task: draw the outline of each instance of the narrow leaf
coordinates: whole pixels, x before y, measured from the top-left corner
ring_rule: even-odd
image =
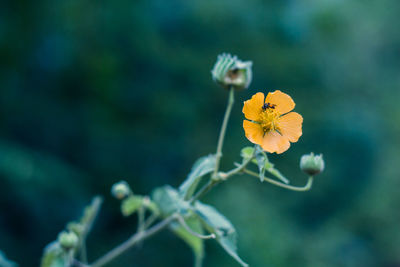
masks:
[[[101,197],[97,196],[98,197],[94,197],[92,201],[89,205],[85,207],[83,214],[79,221],[73,221],[68,223],[67,225],[67,229],[74,232],[78,236],[80,240],[85,239],[86,235],[90,232],[93,223],[100,209],[102,202],[103,201]]]
[[[236,244],[237,234],[235,229],[229,220],[212,206],[204,204],[198,201],[195,204],[195,212],[199,217],[202,221],[206,228],[217,236],[216,240],[232,258],[236,260],[241,266],[245,267],[249,266],[237,255],[237,248]]]
[[[236,260],[241,266],[246,267],[249,265],[243,261],[238,255],[236,251],[237,251],[236,240],[236,234],[234,235],[229,235],[225,237],[219,237],[217,240],[220,244],[230,256]]]
[[[86,206],[84,210],[84,213],[80,221],[82,224],[87,225],[91,225],[95,219],[98,213],[100,208],[103,201],[101,197],[97,196],[95,197],[94,197],[90,205]]]
[[[192,250],[194,254],[195,260],[194,267],[201,267],[204,256],[204,240],[198,237],[193,235],[177,222],[175,222],[170,225],[170,229],[188,245]],[[197,217],[193,217],[185,219],[186,224],[196,233],[203,234],[204,230],[200,221]]]
[[[266,164],[266,169],[267,171],[279,179],[283,182],[287,184],[289,183],[289,181],[285,176],[281,174],[279,170],[275,169],[272,164],[270,164],[268,165],[272,165],[272,167],[269,167],[267,166],[268,164]]]
[[[246,160],[250,159],[253,155],[254,151],[254,147],[248,147],[250,146],[246,147],[245,147],[242,149],[240,154],[243,159]]]
[[[209,155],[207,156],[201,157],[201,158],[197,160],[193,166],[191,171],[186,179],[182,184],[179,189],[181,195],[182,195],[185,200],[188,200],[194,193],[202,177],[207,174],[212,172],[214,170],[216,162],[216,158],[215,155]]]

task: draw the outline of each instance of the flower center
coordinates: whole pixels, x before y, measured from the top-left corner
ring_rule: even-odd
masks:
[[[263,109],[261,113],[261,119],[260,124],[265,134],[266,133],[272,131],[279,131],[278,120],[280,116],[280,115],[275,109],[269,108],[265,108],[267,109]]]

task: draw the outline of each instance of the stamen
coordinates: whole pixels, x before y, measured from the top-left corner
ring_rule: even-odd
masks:
[[[268,103],[265,103],[262,108],[263,109],[261,113],[261,119],[260,123],[262,128],[263,128],[264,133],[266,133],[272,131],[279,131],[278,120],[280,116],[280,114],[275,110],[276,105]]]

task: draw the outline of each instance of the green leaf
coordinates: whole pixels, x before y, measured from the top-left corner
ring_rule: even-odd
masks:
[[[184,201],[176,189],[168,185],[165,185],[165,186],[157,188],[153,191],[152,196],[153,201],[157,204],[159,208],[162,215],[167,216],[177,211],[183,213],[187,210],[189,206],[188,202]]]
[[[247,267],[248,265],[238,256],[237,252],[237,248],[236,244],[237,234],[235,229],[228,219],[219,212],[213,207],[202,203],[198,201],[195,204],[195,212],[199,217],[202,221],[205,226],[208,230],[216,235],[216,239],[219,244],[225,249],[225,251],[241,265]]]
[[[189,247],[191,247],[195,257],[195,262],[194,267],[201,267],[204,256],[204,240],[192,234],[186,230],[183,226],[176,222],[175,222],[170,225],[170,229],[179,237],[186,242]],[[198,217],[192,217],[185,219],[186,224],[196,233],[203,234],[204,231],[201,223]]]
[[[132,195],[122,201],[121,206],[121,211],[124,216],[129,216],[136,212],[143,204],[143,198],[142,196]]]
[[[220,244],[230,256],[236,260],[240,265],[244,267],[248,267],[248,264],[243,261],[238,255],[237,252],[237,248],[236,241],[237,237],[236,233],[230,235],[218,238],[217,239],[217,240]]]
[[[243,159],[246,160],[250,159],[253,155],[254,151],[254,147],[248,147],[250,146],[246,147],[245,147],[242,149],[240,154]]]
[[[265,177],[265,168],[266,164],[268,161],[266,154],[261,147],[257,145],[256,147],[255,156],[259,169],[259,173],[260,181],[263,182]]]
[[[5,254],[1,251],[0,252],[0,266],[3,267],[17,267],[18,265],[14,262],[6,258]]]
[[[182,184],[179,189],[180,193],[184,198],[186,200],[188,200],[194,193],[202,177],[207,174],[212,172],[214,170],[216,162],[216,158],[215,155],[209,155],[207,156],[201,157],[201,158],[197,160],[193,166],[191,171],[186,179]]]
[[[281,174],[279,170],[275,169],[273,164],[268,162],[266,164],[266,170],[273,175],[279,179],[283,182],[287,184],[289,183],[289,181],[285,176]]]
[[[65,255],[64,251],[61,247],[58,242],[54,241],[45,247],[45,249],[41,262],[41,267],[64,267],[65,265]]]
[[[151,212],[155,214],[159,214],[160,212],[158,207],[156,203],[151,200],[150,198],[146,197],[145,197],[143,202],[143,206],[147,209],[151,211]]]
[[[82,224],[87,226],[91,225],[97,215],[103,201],[101,197],[97,196],[95,197],[94,197],[90,205],[89,205],[85,207],[83,215],[80,221]]]
[[[288,179],[282,175],[279,171],[280,170],[275,169],[273,163],[269,162],[268,158],[266,154],[261,147],[257,145],[255,149],[256,149],[255,154],[255,159],[252,160],[252,163],[258,165],[260,178],[261,182],[264,181],[265,173],[265,171],[267,171],[279,179],[283,182],[287,184],[289,183]],[[241,150],[241,155],[243,158],[243,160],[250,159],[254,152],[254,148],[252,147],[246,147]]]

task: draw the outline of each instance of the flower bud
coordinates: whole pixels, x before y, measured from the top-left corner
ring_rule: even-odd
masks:
[[[58,236],[58,242],[60,243],[61,247],[67,250],[72,249],[77,247],[78,245],[79,240],[77,235],[73,232],[72,231],[66,232],[68,231],[62,231]]]
[[[120,200],[126,197],[131,194],[131,190],[127,182],[125,181],[121,181],[117,183],[115,183],[112,187],[111,192],[114,197]]]
[[[234,88],[238,90],[242,89],[246,89],[250,85],[252,78],[252,69],[251,71],[252,63],[250,60],[245,62],[238,59],[237,56],[233,56],[224,53],[218,56],[217,61],[214,66],[211,72],[212,74],[213,80],[223,87],[228,89],[232,86]]]
[[[314,153],[310,153],[302,156],[300,162],[300,166],[301,170],[307,174],[312,176],[318,174],[324,170],[325,164],[322,155],[314,155]]]

